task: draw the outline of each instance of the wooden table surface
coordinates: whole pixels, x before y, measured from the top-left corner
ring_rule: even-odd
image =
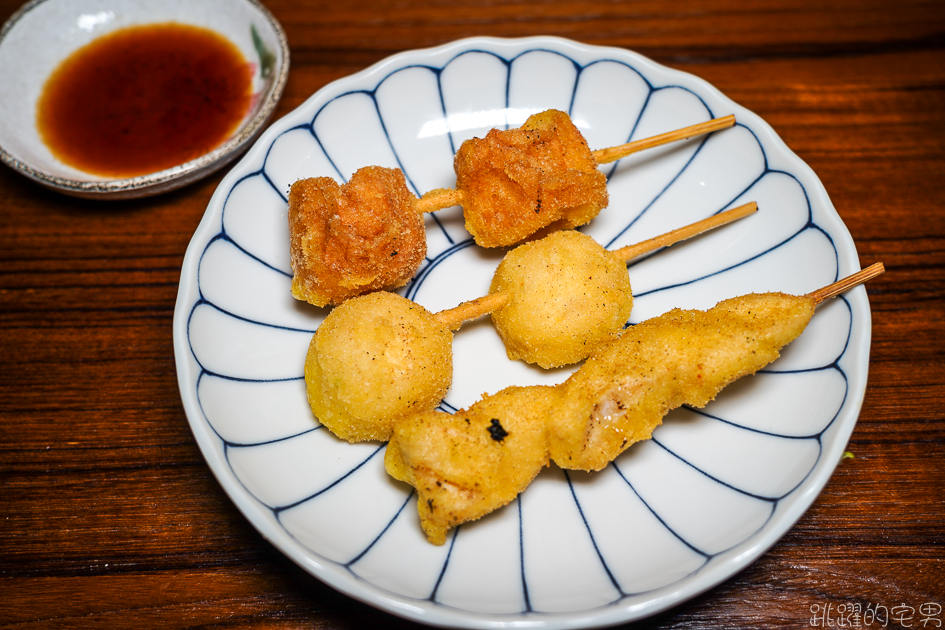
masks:
[[[844,460],[814,505],[782,540],[746,570],[694,599],[633,628],[809,627],[818,609],[835,613],[813,620],[816,627],[838,626],[837,607],[856,604],[890,611],[886,627],[940,627],[945,624],[945,86],[945,7],[940,0],[679,0],[675,2],[599,0],[424,0],[372,1],[268,0],[266,4],[283,24],[291,47],[291,73],[276,116],[288,113],[319,88],[392,54],[470,36],[559,35],[590,44],[625,47],[674,68],[697,74],[769,122],[793,150],[817,172],[856,242],[862,266],[883,260],[888,272],[867,285],[873,316],[871,368],[863,408]],[[124,202],[86,202],[50,192],[3,166],[0,176],[0,628],[128,627],[393,628],[419,627],[341,595],[300,569],[261,537],[221,490],[195,444],[182,408],[175,372],[171,324],[184,252],[222,174],[157,198]],[[2,0],[0,20],[12,14],[20,2]]]

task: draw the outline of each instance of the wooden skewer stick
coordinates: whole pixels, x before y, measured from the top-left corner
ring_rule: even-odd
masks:
[[[817,305],[869,280],[881,275],[885,270],[883,263],[879,262],[839,280],[838,281],[807,294],[807,297],[812,298]]]
[[[435,313],[434,317],[443,325],[454,331],[459,329],[464,323],[490,313],[502,307],[509,300],[509,294],[505,292],[498,292],[464,302],[455,307]]]
[[[687,139],[733,126],[736,122],[734,114],[718,118],[677,130],[614,147],[592,151],[592,155],[599,164],[609,163],[643,150],[680,140]]]
[[[464,199],[464,195],[462,190],[448,189],[437,189],[427,193],[416,202],[415,209],[420,213],[434,212],[446,208],[459,205],[463,205]]]
[[[735,124],[735,115],[730,115],[647,138],[613,147],[592,151],[592,155],[598,164],[610,163],[640,151],[677,141],[695,137],[730,127]],[[416,204],[415,209],[421,213],[433,212],[442,209],[463,204],[464,195],[462,190],[446,189],[436,189],[425,194]]]
[[[758,207],[756,202],[750,202],[741,206],[719,213],[708,218],[637,244],[626,246],[611,252],[617,257],[626,262],[657,249],[682,241],[749,215],[757,211]]]
[[[627,262],[642,255],[687,239],[742,218],[757,211],[757,202],[751,202],[746,204],[720,213],[708,218],[634,245],[627,246],[611,252],[619,261]],[[458,330],[464,322],[480,317],[500,308],[509,300],[508,292],[497,292],[462,303],[455,307],[435,313],[434,317],[442,324],[452,330]]]

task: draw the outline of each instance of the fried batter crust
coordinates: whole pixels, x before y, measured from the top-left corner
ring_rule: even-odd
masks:
[[[814,302],[809,298],[776,293],[743,296],[729,299],[706,311],[676,309],[627,329],[618,341],[594,355],[562,385],[565,403],[549,424],[551,458],[562,468],[600,470],[634,442],[647,439],[669,411],[685,404],[702,408],[732,381],[754,373],[778,357],[781,348],[801,334],[814,312]]]
[[[418,507],[422,527],[431,543],[444,544],[449,529],[461,523],[477,519],[512,501],[549,462],[544,417],[558,400],[558,390],[549,386],[509,387],[492,396],[485,397],[467,410],[452,414],[436,411],[409,416],[395,423],[394,434],[385,454],[385,466],[390,475],[417,488],[420,496]]]
[[[452,416],[441,413],[407,415],[396,422],[385,460],[389,474],[417,488],[421,523],[430,543],[444,544],[448,528],[479,517],[513,500],[551,459],[563,469],[599,470],[636,441],[648,439],[667,412],[684,404],[702,407],[734,380],[752,374],[778,357],[781,348],[801,334],[815,311],[812,298],[770,293],[748,295],[724,301],[708,311],[675,310],[636,325],[593,356],[565,382],[553,387],[507,388]],[[491,443],[487,430],[491,418],[499,419],[506,430],[516,432],[516,441]],[[526,446],[513,448],[522,439]]]
[[[585,224],[595,217],[609,203],[605,176],[599,171],[585,139],[564,112],[548,110],[532,116],[519,128],[506,130],[491,129],[484,138],[473,138],[462,143],[454,159],[457,187],[463,191],[466,227],[480,246],[497,247],[519,243],[544,228],[565,229]]]
[[[417,199],[408,189],[403,173],[398,169],[371,166],[359,169],[346,184],[340,185],[331,178],[321,177],[300,180],[293,184],[289,192],[288,219],[290,234],[290,260],[293,272],[292,296],[318,306],[336,305],[349,298],[372,291],[393,289],[404,285],[411,279],[426,255],[426,235],[422,214],[415,210]]]

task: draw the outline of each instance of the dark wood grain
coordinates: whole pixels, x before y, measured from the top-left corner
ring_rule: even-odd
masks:
[[[289,112],[322,86],[395,53],[470,36],[560,35],[591,44],[624,47],[703,78],[771,123],[788,145],[817,172],[855,240],[863,265],[883,260],[889,272],[868,285],[873,317],[871,368],[863,409],[848,448],[856,457],[843,461],[817,501],[784,538],[745,571],[681,606],[632,626],[642,628],[809,627],[812,605],[945,605],[945,62],[945,11],[940,1],[721,0],[676,2],[431,0],[363,1],[270,0],[266,3],[285,27],[292,50],[292,71],[277,116]],[[222,174],[165,196],[135,202],[90,202],[58,196],[2,167],[0,181],[0,628],[208,627],[360,629],[418,627],[336,593],[277,553],[242,517],[214,479],[190,433],[177,390],[171,326],[183,253]],[[915,617],[886,627],[940,627]],[[1,0],[0,20],[12,14],[19,2]]]

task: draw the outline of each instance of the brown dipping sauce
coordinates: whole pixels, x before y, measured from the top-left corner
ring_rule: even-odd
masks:
[[[233,133],[252,104],[252,67],[232,42],[207,29],[174,23],[164,23],[122,29],[99,38],[72,54],[49,76],[38,104],[37,121],[40,135],[55,156],[63,162],[88,173],[111,177],[134,177],[176,166],[212,151]]]

